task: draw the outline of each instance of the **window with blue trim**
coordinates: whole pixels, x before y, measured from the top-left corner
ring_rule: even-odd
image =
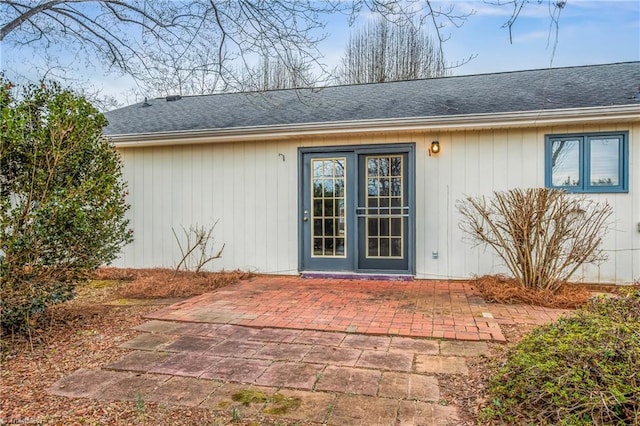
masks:
[[[614,132],[610,133],[594,133],[555,135],[547,135],[545,143],[545,187],[563,189],[570,192],[628,192],[628,132]]]

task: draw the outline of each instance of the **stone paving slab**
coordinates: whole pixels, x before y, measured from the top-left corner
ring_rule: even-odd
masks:
[[[254,358],[287,361],[301,361],[310,350],[312,346],[299,344],[279,343],[266,343],[263,347],[254,354]]]
[[[294,341],[296,343],[309,344],[320,345],[333,346],[337,346],[343,341],[346,336],[346,333],[333,332],[329,332],[310,330],[303,330],[300,334]]]
[[[460,420],[457,411],[454,407],[443,406],[438,404],[428,403],[417,401],[400,401],[398,411],[397,425],[418,425],[441,426],[456,426],[460,424]]]
[[[218,356],[228,356],[240,358],[249,358],[256,354],[259,350],[263,348],[264,343],[260,342],[247,341],[239,340],[235,340],[235,335],[233,340],[226,340],[219,344],[211,347],[207,350],[206,354]]]
[[[428,374],[455,374],[468,375],[469,371],[464,357],[441,356],[417,355],[415,365],[416,372]]]
[[[304,362],[317,363],[324,363],[342,366],[354,366],[362,354],[362,350],[349,348],[324,346],[314,346],[307,354],[304,358]]]
[[[358,394],[374,396],[377,395],[379,382],[381,377],[381,371],[345,367],[327,366],[315,386],[316,390],[328,391],[342,393]]]
[[[388,352],[382,351],[364,350],[360,358],[356,363],[356,367],[364,367],[384,370],[397,371],[412,371],[414,354],[405,352]]]
[[[258,378],[262,375],[272,362],[265,360],[243,359],[231,358],[223,358],[203,372],[199,377],[202,378],[222,380],[233,382],[246,383],[255,383]]]
[[[202,353],[206,352],[210,348],[215,345],[222,342],[222,339],[216,339],[208,337],[204,337],[189,335],[185,335],[177,338],[165,347],[165,350],[170,351],[174,351]]]
[[[145,400],[162,403],[168,405],[180,405],[194,407],[199,405],[213,392],[222,385],[222,383],[210,380],[204,380],[192,378],[180,377],[172,377],[164,382],[152,392],[145,394]]]
[[[59,380],[48,389],[48,392],[57,395],[75,398],[99,398],[102,390],[109,385],[123,378],[123,376],[117,372],[100,370],[80,369],[72,374]]]
[[[440,397],[438,380],[434,377],[415,374],[392,372],[383,372],[379,387],[378,396],[387,398],[413,400],[426,401],[438,401]]]
[[[360,395],[351,396],[342,394],[337,399],[327,422],[328,425],[343,426],[347,425],[358,426],[392,425],[396,423],[396,416],[399,404],[399,401],[395,400],[378,398]]]
[[[118,370],[134,372],[147,372],[152,369],[165,362],[173,355],[165,352],[155,352],[138,350],[130,353],[124,356],[119,360],[106,365],[104,368],[111,370]]]
[[[412,351],[418,353],[432,355],[438,355],[440,348],[440,342],[436,340],[419,339],[402,337],[394,336],[390,344],[390,349],[393,350],[399,349]]]
[[[341,347],[355,348],[360,349],[380,350],[382,351],[387,350],[391,342],[391,338],[383,336],[375,336],[355,334],[347,334],[341,343]]]
[[[144,401],[147,395],[152,393],[163,383],[171,378],[170,376],[162,375],[137,374],[127,375],[103,388],[100,392],[100,398],[110,400],[139,400]]]
[[[262,375],[256,381],[257,385],[282,387],[311,390],[315,383],[320,376],[324,367],[323,365],[291,362],[278,362],[270,365]]]
[[[144,333],[120,345],[121,348],[147,351],[168,350],[165,348],[177,338],[174,336],[163,334],[152,334]]]
[[[198,377],[223,358],[219,357],[205,355],[195,354],[187,352],[180,352],[154,367],[149,370],[150,373],[165,374],[177,376]]]
[[[247,340],[251,341],[252,340],[266,342],[291,343],[299,337],[303,332],[302,330],[281,329],[268,328],[264,329],[260,329],[260,331],[251,336],[249,336]]]
[[[490,354],[489,348],[486,342],[453,341],[445,340],[440,343],[440,354],[447,356],[458,356],[473,357],[482,355],[487,356]]]

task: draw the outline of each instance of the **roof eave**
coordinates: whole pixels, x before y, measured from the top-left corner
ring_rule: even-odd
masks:
[[[239,127],[223,129],[209,129],[148,133],[107,135],[117,148],[123,148],[246,141],[249,137],[252,141],[269,140],[279,140],[320,135],[336,135],[387,132],[438,131],[482,130],[521,127],[534,127],[567,124],[576,124],[630,121],[640,121],[640,104],[627,105],[515,112],[403,118],[290,124],[267,126]]]

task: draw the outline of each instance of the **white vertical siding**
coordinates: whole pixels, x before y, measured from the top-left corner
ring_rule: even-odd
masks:
[[[640,124],[621,124],[615,125],[573,126],[488,131],[391,133],[375,135],[331,136],[294,140],[207,144],[167,147],[122,149],[125,177],[129,185],[130,218],[136,241],[124,249],[116,265],[134,267],[174,267],[179,259],[179,251],[170,229],[219,222],[215,232],[217,242],[226,244],[222,259],[213,262],[210,269],[241,269],[270,273],[293,274],[298,273],[298,147],[332,146],[416,142],[416,277],[421,278],[459,278],[505,271],[499,258],[489,251],[473,247],[459,229],[456,202],[467,196],[491,195],[492,191],[521,187],[544,187],[544,134],[617,130],[629,130],[629,194],[594,194],[596,200],[609,202],[614,208],[613,228],[603,244],[611,259],[599,267],[583,267],[574,279],[592,282],[629,282],[640,278],[640,233],[637,229],[640,216]],[[432,140],[440,141],[441,153],[432,157],[427,154]]]

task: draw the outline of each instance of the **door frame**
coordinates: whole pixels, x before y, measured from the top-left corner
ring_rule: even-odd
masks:
[[[325,271],[326,272],[339,272],[373,274],[386,274],[415,275],[416,238],[415,191],[416,193],[415,164],[416,142],[401,142],[403,143],[350,145],[307,147],[298,147],[298,207],[297,212],[298,234],[298,272],[314,272],[318,270],[305,269],[305,247],[309,242],[304,239],[304,192],[305,176],[304,157],[308,154],[328,155],[335,154],[335,156],[351,154],[355,157],[356,168],[351,174],[354,178],[347,182],[347,188],[353,199],[353,206],[357,205],[357,198],[359,193],[358,160],[359,155],[376,154],[394,154],[403,153],[407,154],[407,180],[406,189],[408,197],[409,215],[406,233],[407,245],[407,260],[408,266],[407,270],[365,269],[358,268],[359,256],[359,243],[358,226],[355,221],[351,226],[356,234],[353,238],[354,244],[349,253],[352,257],[351,267],[347,270]]]

